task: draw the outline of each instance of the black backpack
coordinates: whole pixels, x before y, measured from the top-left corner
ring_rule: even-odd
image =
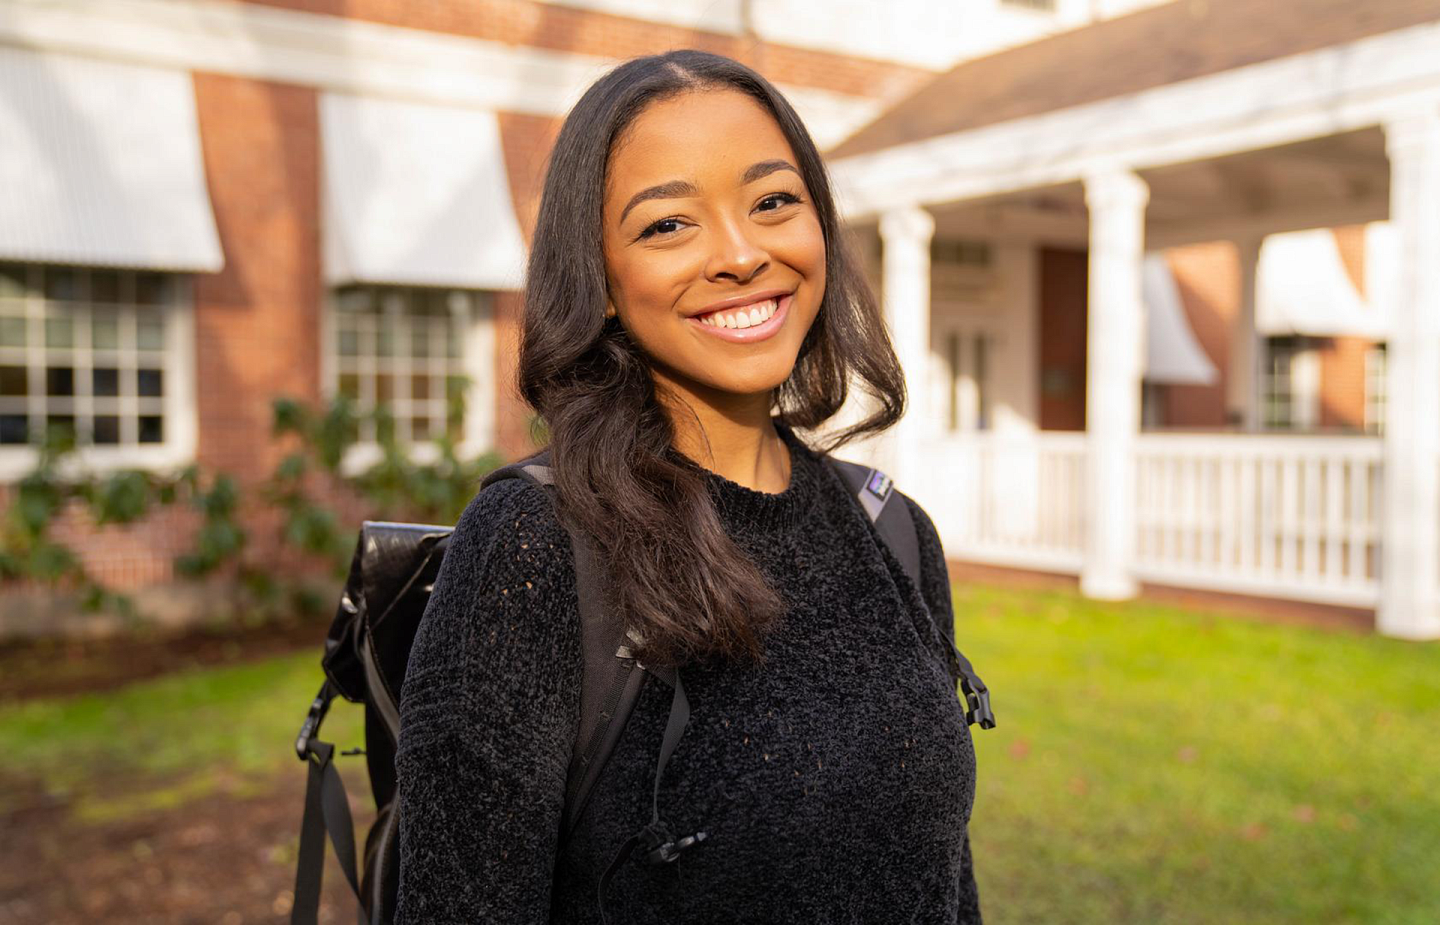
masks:
[[[366,521],[362,529],[336,616],[327,634],[322,662],[326,677],[295,740],[296,753],[309,767],[291,919],[292,925],[316,925],[327,831],[359,905],[359,925],[391,925],[398,888],[398,818],[394,761],[399,728],[399,705],[409,652],[452,532],[450,527]],[[610,878],[637,849],[647,864],[674,862],[684,850],[705,840],[704,831],[678,837],[660,818],[657,799],[661,775],[689,720],[689,705],[677,670],[641,664],[633,655],[624,625],[605,609],[590,548],[583,538],[572,533],[584,654],[581,721],[569,773],[561,836],[568,836],[638,699],[646,673],[673,689],[671,707],[656,768],[651,823],[623,844],[600,882],[600,910]],[[357,874],[354,829],[343,784],[334,764],[335,746],[315,738],[336,694],[365,707],[365,748],[340,753],[365,756],[377,816],[365,839],[361,869]],[[893,497],[893,482],[878,470],[830,458],[830,462],[915,583],[920,579],[918,535],[907,505]],[[940,628],[949,645],[949,671],[965,693],[967,722],[989,729],[995,725],[987,688],[954,644],[951,630]],[[547,450],[487,474],[481,488],[505,478],[519,478],[543,487],[552,483]]]

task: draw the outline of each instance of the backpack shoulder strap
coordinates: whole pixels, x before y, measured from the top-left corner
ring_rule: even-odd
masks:
[[[868,516],[916,586],[921,588],[921,574],[918,535],[909,508],[901,502],[889,503],[894,490],[893,480],[879,470],[852,462],[830,458],[830,462],[856,497]]]
[[[623,621],[606,606],[593,552],[587,538],[568,528],[575,562],[579,612],[582,626],[583,672],[579,731],[567,776],[567,791],[561,837],[570,834],[604,765],[613,750],[637,702],[644,679],[631,650]],[[493,471],[482,480],[482,488],[505,478],[519,478],[553,492],[553,475],[548,450]]]
[[[908,506],[901,500],[891,501],[894,491],[893,481],[878,469],[830,457],[829,461],[853,494],[918,589],[922,587],[918,535],[913,516]],[[990,705],[988,689],[955,643],[952,631],[936,626],[948,645],[951,674],[961,683],[968,704],[967,719],[970,724],[979,723],[982,728],[994,728],[995,720]]]

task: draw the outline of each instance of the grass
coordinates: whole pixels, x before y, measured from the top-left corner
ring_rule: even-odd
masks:
[[[998,724],[992,731],[974,730],[979,771],[971,835],[986,922],[1303,923],[1440,923],[1440,646],[1224,618],[1144,603],[1119,605],[1088,602],[1069,592],[1009,591],[978,587],[956,589],[957,640],[990,686]]]
[[[236,666],[188,670],[110,692],[22,702],[0,708],[0,779],[40,781],[49,797],[68,801],[77,818],[98,822],[175,805],[220,789],[238,793],[268,784],[277,771],[289,770],[301,778],[305,772],[291,746],[308,706],[323,679],[316,650]],[[359,707],[337,700],[324,724],[322,738],[347,746],[362,744],[363,719]],[[5,811],[5,796],[0,792],[0,811]]]
[[[1440,647],[1222,617],[1145,603],[1099,604],[1065,591],[1041,592],[968,586],[956,588],[957,638],[992,690],[998,728],[974,731],[980,772],[971,835],[986,923],[1435,923],[1440,913]],[[82,820],[101,822],[183,803],[216,791],[264,787],[279,773],[304,774],[289,746],[320,677],[315,651],[233,667],[189,671],[105,693],[0,706],[0,781],[40,781]],[[346,746],[360,743],[358,708],[338,702],[326,724],[326,738]]]

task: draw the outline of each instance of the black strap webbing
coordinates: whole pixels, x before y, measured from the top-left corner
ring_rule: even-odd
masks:
[[[353,824],[344,785],[333,762],[334,744],[312,740],[308,744],[308,775],[291,918],[292,925],[317,925],[324,866],[325,837],[327,832],[343,871],[358,901],[360,895]],[[358,925],[368,925],[364,909],[357,909]]]
[[[833,458],[831,462],[879,533],[911,578],[917,589],[922,587],[918,533],[910,508],[901,501],[892,501],[894,490],[893,482],[880,470]],[[950,672],[959,682],[967,703],[966,718],[970,725],[978,724],[983,728],[993,728],[996,724],[990,704],[988,689],[955,643],[952,629],[936,626],[947,644]]]
[[[604,900],[613,876],[637,848],[645,850],[645,862],[654,865],[672,863],[679,858],[683,851],[706,840],[708,834],[701,831],[677,840],[661,817],[658,808],[658,794],[664,770],[686,729],[690,715],[688,699],[678,672],[674,667],[644,669],[673,687],[672,702],[657,763],[652,791],[652,818],[648,824],[625,842],[617,852],[601,878],[597,892],[598,904],[602,923],[607,923]]]

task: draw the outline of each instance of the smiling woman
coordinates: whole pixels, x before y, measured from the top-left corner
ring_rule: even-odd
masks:
[[[528,267],[518,386],[547,424],[552,493],[517,480],[494,481],[468,507],[453,536],[411,652],[396,756],[401,854],[397,919],[406,922],[980,922],[967,830],[975,790],[975,756],[964,709],[956,695],[946,566],[935,528],[923,509],[878,479],[873,489],[914,522],[921,568],[908,573],[826,457],[842,444],[893,426],[905,408],[904,380],[872,294],[845,246],[821,156],[792,108],[762,76],[731,59],[687,50],[626,62],[590,88],[567,117],[551,155]],[[606,606],[624,617],[645,687],[578,816],[561,832],[586,668],[575,561],[579,537],[604,576]],[[624,863],[653,804],[684,832],[704,831],[664,864]],[[835,417],[854,385],[875,409],[825,442],[800,437]],[[678,748],[653,771],[673,704],[689,697]]]

